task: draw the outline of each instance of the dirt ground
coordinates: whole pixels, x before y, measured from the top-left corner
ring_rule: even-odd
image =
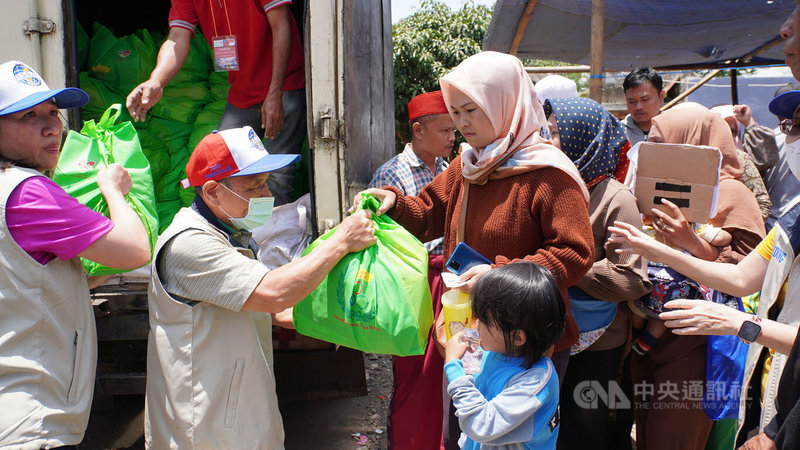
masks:
[[[342,399],[295,402],[280,404],[286,434],[285,447],[289,450],[321,449],[350,450],[368,449],[373,450],[386,449],[387,413],[392,391],[392,365],[390,356],[364,353],[364,365],[367,378],[367,395]],[[143,396],[121,396],[98,404],[92,413],[84,442],[80,446],[81,450],[117,448],[143,449]]]
[[[392,389],[392,365],[390,355],[364,354],[364,363],[367,379],[367,395],[354,398],[291,403],[282,406],[281,411],[283,416],[287,449],[339,449],[343,450],[362,449],[387,449],[386,431],[387,415]]]

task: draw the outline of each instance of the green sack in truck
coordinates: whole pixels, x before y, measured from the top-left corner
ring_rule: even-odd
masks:
[[[152,250],[158,236],[158,224],[150,165],[141,148],[136,131],[130,122],[115,124],[120,114],[121,104],[114,104],[109,108],[98,122],[86,121],[80,133],[70,131],[66,139],[52,179],[71,196],[91,209],[109,217],[108,205],[97,184],[97,174],[101,169],[118,162],[129,172],[132,183],[131,189],[125,197],[127,203],[140,218],[149,237]],[[120,273],[126,271],[107,267],[87,259],[82,259],[84,269],[91,276],[106,275]]]
[[[93,27],[94,34],[90,41],[87,63],[89,76],[106,82],[111,88],[116,90],[125,96],[143,81],[148,79],[155,66],[157,51],[148,30],[141,30],[133,34],[120,37],[115,36],[108,28],[96,22]]]
[[[362,351],[403,356],[424,354],[433,318],[432,302],[428,281],[428,256],[424,245],[400,225],[386,215],[377,216],[373,213],[372,217],[377,243],[357,253],[351,253],[343,257],[314,291],[294,307],[294,324],[298,333]],[[361,193],[360,209],[377,210],[381,203],[368,194]],[[336,228],[316,239],[303,253],[304,257],[334,233]]]

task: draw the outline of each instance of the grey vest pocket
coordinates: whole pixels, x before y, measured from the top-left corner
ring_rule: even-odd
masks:
[[[83,346],[84,334],[82,329],[77,329],[75,333],[75,338],[74,342],[75,350],[75,357],[73,363],[73,370],[72,377],[68,393],[67,404],[75,404],[78,399],[78,393],[80,382],[83,352]]]
[[[233,374],[230,385],[224,424],[225,428],[233,428],[235,423],[236,410],[237,408],[240,389],[246,360],[243,358],[238,358],[236,361]]]

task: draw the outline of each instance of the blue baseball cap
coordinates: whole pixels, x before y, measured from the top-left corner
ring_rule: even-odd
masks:
[[[800,90],[790,90],[792,91],[785,92],[773,98],[773,99],[769,104],[769,111],[775,115],[787,119],[793,119],[795,111],[800,104]]]
[[[74,108],[85,105],[89,100],[88,94],[82,90],[77,88],[50,89],[41,77],[30,67],[24,63],[17,61],[9,61],[0,65],[0,116],[11,114],[27,109],[53,98],[57,106],[62,109]]]

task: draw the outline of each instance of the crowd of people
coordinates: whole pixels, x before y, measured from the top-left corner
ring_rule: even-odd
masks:
[[[198,24],[212,44],[241,46],[241,52],[215,54],[215,64],[231,71],[231,89],[220,129],[200,140],[186,167],[187,184],[195,189],[194,202],[180,211],[152,248],[142,223],[124,198],[132,184],[128,171],[114,163],[97,173],[97,185],[108,205],[108,218],[79,203],[45,175],[58,163],[63,126],[58,109],[80,107],[89,98],[78,88],[53,89],[27,64],[13,60],[0,65],[0,256],[0,303],[5,310],[0,322],[0,448],[75,448],[83,439],[91,404],[97,347],[89,288],[100,281],[85,277],[80,257],[119,269],[150,268],[145,438],[147,448],[284,448],[284,436],[272,369],[255,325],[264,316],[290,328],[292,307],[309,295],[344,256],[375,244],[371,214],[386,214],[424,243],[429,253],[429,280],[436,319],[424,355],[394,357],[388,443],[394,449],[560,448],[630,448],[633,423],[636,449],[800,448],[800,307],[797,302],[800,257],[800,84],[780,88],[768,108],[781,122],[775,131],[756,123],[747,105],[722,105],[711,109],[689,101],[662,112],[665,95],[661,76],[649,66],[632,70],[623,84],[629,115],[621,121],[595,101],[578,96],[574,83],[553,77],[534,86],[518,57],[490,51],[473,54],[440,79],[441,90],[421,94],[408,102],[411,143],[378,170],[367,191],[381,203],[377,211],[359,210],[341,221],[333,235],[304,256],[271,270],[262,264],[248,232],[266,223],[276,205],[291,197],[291,173],[305,112],[298,32],[283,2],[260,1],[254,12],[228,10],[222,2],[173,1],[169,33],[151,77],[129,94],[127,106],[133,118],[141,121],[185,60],[189,41]],[[706,223],[689,221],[678,205],[666,199],[656,208],[641,210],[632,186],[642,143],[681,144],[716,148],[720,159],[715,200]],[[491,261],[462,273],[482,351],[479,373],[467,375],[462,358],[474,349],[461,333],[445,338],[441,299],[443,262],[463,242]],[[800,80],[800,4],[780,29],[789,68]],[[456,129],[464,139],[452,158]]]

